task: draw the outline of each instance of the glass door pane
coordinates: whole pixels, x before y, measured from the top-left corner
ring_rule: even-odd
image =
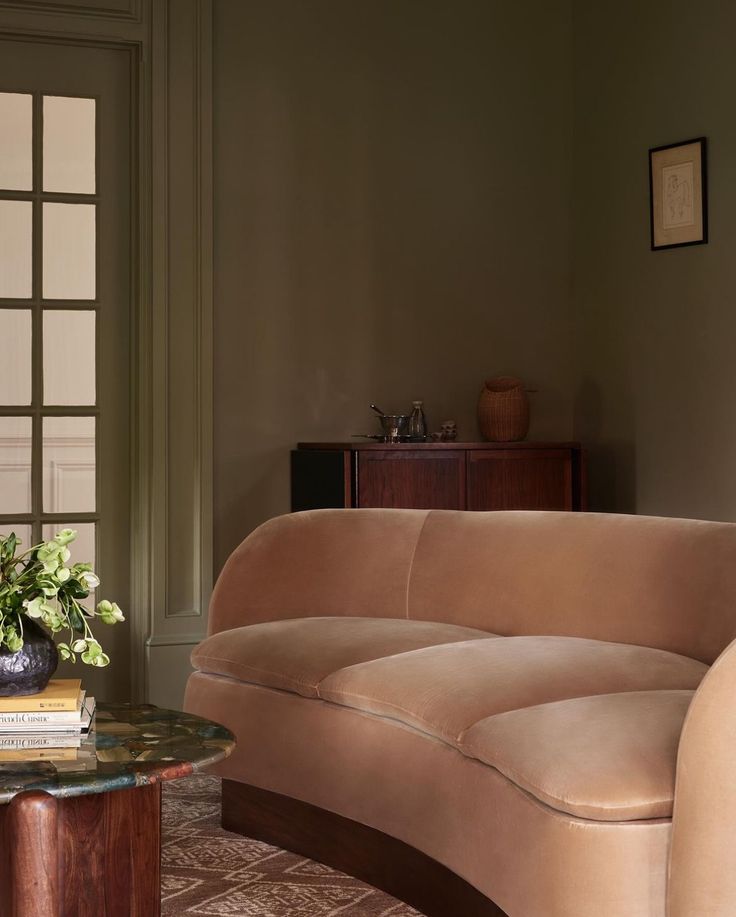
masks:
[[[96,365],[95,338],[96,316],[94,311],[45,310],[43,316],[43,388],[45,405],[94,405],[96,401],[96,390],[95,371]]]
[[[72,204],[43,202],[43,279],[42,286],[44,299],[81,300],[94,300],[96,292],[96,206],[92,204]]]
[[[28,191],[32,190],[32,95],[23,93],[0,92],[0,189]]]
[[[29,299],[32,295],[32,217],[33,205],[31,201],[17,200],[0,200],[0,299]]]
[[[29,309],[18,310],[3,309],[0,313],[0,365],[2,373],[0,385],[0,402],[10,406],[26,406],[31,404],[32,394],[32,314]]]
[[[0,526],[0,536],[6,537],[14,533],[19,542],[22,552],[33,546],[32,537],[32,529],[31,525],[22,523],[16,524],[2,523]]]
[[[32,417],[0,416],[0,513],[4,515],[30,513],[32,506]]]
[[[29,41],[0,40],[0,365],[4,370],[0,393],[0,531],[22,533],[23,540],[37,542],[66,527],[78,530],[71,558],[97,565],[106,596],[127,607],[130,587],[130,476],[129,472],[131,277],[131,58],[127,50]],[[104,628],[99,635],[113,661],[109,669],[91,671],[87,666],[63,671],[64,675],[82,677],[87,691],[112,700],[129,698],[130,628]]]
[[[43,421],[43,512],[48,513],[93,513],[96,508],[96,478],[95,419],[91,417],[46,417]]]
[[[45,96],[43,102],[43,191],[90,194],[94,194],[96,189],[95,163],[96,157],[95,128],[95,99]]]

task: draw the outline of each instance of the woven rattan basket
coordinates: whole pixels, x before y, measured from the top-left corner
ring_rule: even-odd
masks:
[[[478,420],[480,430],[485,439],[494,442],[510,442],[523,440],[527,435],[529,427],[529,401],[523,382],[518,378],[510,376],[499,376],[487,380],[480,394],[478,405]]]

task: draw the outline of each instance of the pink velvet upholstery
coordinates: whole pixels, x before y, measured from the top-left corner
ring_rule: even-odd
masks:
[[[464,732],[480,720],[504,712],[566,699],[622,691],[696,688],[708,668],[701,663],[656,649],[572,638],[542,637],[516,637],[481,640],[431,647],[343,668],[324,679],[317,688],[320,698],[376,715],[393,717],[452,744],[458,741]]]
[[[438,859],[499,904],[512,917],[732,917],[736,914],[736,835],[735,726],[736,648],[719,657],[736,634],[736,525],[641,517],[553,513],[469,513],[390,510],[338,510],[303,513],[271,520],[247,538],[227,562],[212,598],[208,640],[195,651],[185,708],[225,723],[241,743],[221,771],[229,777],[304,800],[391,834]]]
[[[736,563],[736,524],[590,513],[499,512],[495,513],[368,509],[312,511],[274,518],[249,535],[226,563],[213,594],[209,619],[210,633],[256,622],[318,616],[363,616],[438,620],[506,635],[564,635],[657,647],[711,663],[736,635]]]
[[[233,755],[215,769],[219,775],[306,801],[397,837],[449,867],[492,899],[511,917],[665,917],[665,891],[671,827],[670,819],[616,822],[577,818],[543,804],[496,770],[425,734],[392,720],[301,696],[197,672],[189,680],[184,707],[215,720],[225,718],[238,739]]]
[[[210,637],[197,647],[192,654],[192,662],[197,670],[234,677],[244,681],[295,692],[307,696],[317,696],[319,683],[327,676],[338,670],[364,662],[438,644],[447,645],[459,641],[488,638],[487,632],[436,622],[423,622],[404,619],[315,617],[257,624],[221,632]]]
[[[684,720],[694,693],[690,690],[649,690],[581,697],[523,708],[483,719],[466,731],[459,746],[464,753],[495,768],[515,784],[552,808],[581,818],[605,821],[624,821],[672,817],[677,751]]]

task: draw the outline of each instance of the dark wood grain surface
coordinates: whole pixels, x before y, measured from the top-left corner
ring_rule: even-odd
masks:
[[[0,910],[3,917],[57,917],[59,902],[58,807],[55,799],[43,791],[30,791],[15,798],[6,808],[1,829],[3,874]]]
[[[482,511],[523,509],[530,510],[573,510],[572,464],[570,449],[538,449],[532,453],[521,450],[474,450],[468,453],[468,509]]]
[[[356,506],[360,508],[390,508],[445,509],[461,510],[466,508],[465,479],[465,452],[458,450],[445,450],[440,452],[402,451],[384,450],[361,452],[357,458],[357,493]]]
[[[446,867],[409,845],[369,827],[295,799],[230,780],[222,780],[222,823],[224,828],[305,856],[350,874],[410,904],[427,917],[507,917],[498,906]]]
[[[532,450],[553,448],[580,449],[580,442],[543,442],[525,441],[509,443],[479,442],[461,442],[395,443],[393,444],[359,440],[360,441],[314,442],[298,442],[297,450],[378,451],[382,450],[393,451],[415,450],[424,451],[437,451],[459,449],[464,450],[475,449],[492,450],[496,449],[503,450],[513,449]]]
[[[587,484],[585,454],[577,443],[458,443],[388,444],[372,443],[301,443],[291,454],[291,510],[298,511],[325,508],[394,508],[492,511],[497,510],[585,511]]]
[[[59,799],[48,794],[35,791],[18,793],[8,805],[0,807],[0,863],[2,867],[3,892],[0,896],[0,917],[157,917],[160,913],[160,814],[161,787],[158,783],[137,788]]]

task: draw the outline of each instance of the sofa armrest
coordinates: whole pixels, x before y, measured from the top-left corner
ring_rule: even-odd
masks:
[[[316,616],[353,616],[405,618],[408,610],[408,583],[415,551],[428,512],[420,510],[351,509],[310,511],[277,517],[264,523],[247,537],[228,559],[217,581],[210,604],[208,634],[252,623]]]
[[[736,640],[718,658],[696,692],[684,724],[678,755],[672,839],[669,870],[667,917],[733,917],[736,913]]]

